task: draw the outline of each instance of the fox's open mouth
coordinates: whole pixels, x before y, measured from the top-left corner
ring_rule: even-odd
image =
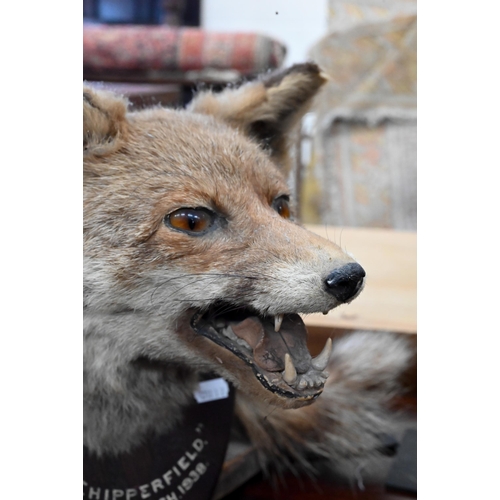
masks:
[[[198,312],[193,318],[191,324],[195,331],[230,351],[247,363],[252,369],[256,377],[265,388],[283,397],[305,400],[312,400],[318,397],[323,390],[328,374],[325,370],[332,350],[332,344],[330,338],[320,355],[313,359],[307,348],[307,331],[303,322],[298,314],[284,314],[273,316],[263,316],[250,309],[244,308],[235,309],[232,305],[219,303],[203,314]]]

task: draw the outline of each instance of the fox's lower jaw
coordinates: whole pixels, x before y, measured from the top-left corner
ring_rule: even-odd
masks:
[[[298,314],[286,314],[274,316],[262,316],[253,310],[245,308],[236,309],[228,304],[218,304],[207,312],[195,314],[191,322],[193,330],[233,353],[251,367],[255,376],[264,388],[282,398],[295,401],[300,406],[314,400],[322,393],[328,374],[325,370],[332,351],[332,341],[328,340],[321,354],[313,359],[310,354],[306,345],[307,331],[303,322]]]

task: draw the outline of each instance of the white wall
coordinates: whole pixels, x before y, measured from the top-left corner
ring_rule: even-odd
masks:
[[[242,31],[252,31],[268,35],[279,40],[287,46],[287,56],[284,63],[286,65],[307,60],[307,53],[310,47],[326,34],[328,23],[327,15],[328,9],[327,0],[202,0],[201,25],[208,30],[229,32]]]

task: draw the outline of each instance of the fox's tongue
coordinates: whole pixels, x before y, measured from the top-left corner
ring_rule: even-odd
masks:
[[[240,322],[230,322],[230,327],[236,336],[246,341],[253,350],[254,362],[261,368],[269,372],[282,372],[285,368],[285,354],[288,353],[298,374],[306,373],[309,369],[311,364],[311,356],[306,345],[307,331],[301,318],[296,314],[285,314],[279,332],[275,332],[275,324],[271,317],[262,318],[251,316]]]

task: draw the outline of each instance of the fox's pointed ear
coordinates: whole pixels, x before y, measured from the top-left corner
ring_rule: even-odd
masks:
[[[261,79],[247,83],[238,88],[228,88],[219,93],[205,92],[196,96],[187,108],[194,112],[213,115],[240,129],[246,134],[256,140],[266,149],[270,151],[272,158],[288,173],[287,138],[288,133],[308,109],[312,99],[326,80],[325,76],[317,65],[312,63],[293,65],[288,69],[265,75]]]
[[[110,92],[101,90],[96,90],[84,85],[83,94],[83,147],[84,155],[91,155],[100,156],[114,151],[119,148],[126,133],[127,127],[126,113],[127,111],[127,101]]]

